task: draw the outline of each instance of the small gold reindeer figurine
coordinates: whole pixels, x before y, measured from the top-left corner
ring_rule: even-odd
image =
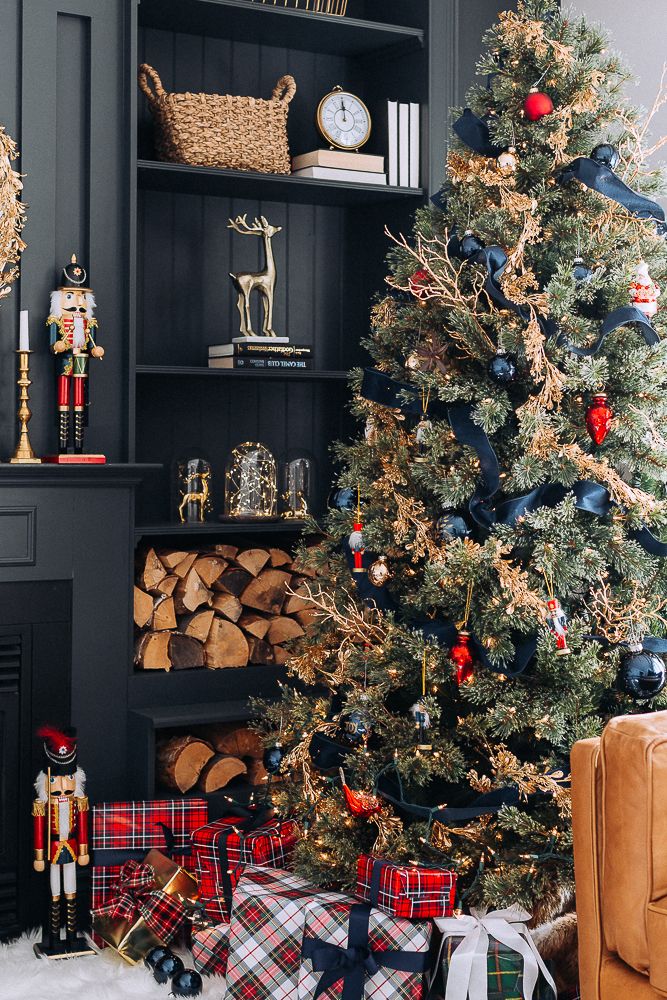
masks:
[[[255,219],[251,227],[247,222],[247,216],[243,215],[229,221],[228,227],[243,235],[263,236],[266,265],[263,271],[241,273],[236,274],[229,272],[238,294],[237,304],[241,319],[241,334],[244,338],[257,336],[252,329],[250,302],[252,290],[257,290],[263,302],[263,317],[262,336],[267,337],[278,337],[273,328],[273,302],[276,279],[276,268],[271,243],[272,237],[282,231],[282,227],[273,227],[264,216]]]
[[[198,481],[201,483],[201,490],[181,492],[182,500],[179,506],[179,515],[181,523],[193,520],[186,515],[186,510],[189,504],[195,504],[198,508],[198,518],[199,522],[204,522],[205,518],[205,512],[209,503],[209,480],[211,475],[210,471],[203,471],[199,472],[188,473],[185,478],[185,482],[186,488]]]

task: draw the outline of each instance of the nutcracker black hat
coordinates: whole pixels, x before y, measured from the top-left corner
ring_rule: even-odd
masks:
[[[43,751],[45,758],[45,767],[50,769],[52,775],[61,776],[74,774],[77,769],[77,749],[76,730],[71,728],[60,729],[46,724],[37,731],[37,736],[43,740]]]
[[[75,288],[82,291],[91,291],[86,287],[87,279],[87,273],[84,267],[77,262],[76,254],[72,254],[71,261],[61,270],[64,278],[60,288],[66,289]]]

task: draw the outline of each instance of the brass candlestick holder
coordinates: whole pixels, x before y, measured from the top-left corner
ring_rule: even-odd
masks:
[[[28,388],[32,384],[29,375],[29,355],[33,352],[29,350],[17,350],[16,352],[19,356],[19,376],[17,383],[19,390],[19,407],[17,413],[20,424],[19,438],[15,452],[10,462],[14,464],[41,464],[41,459],[35,456],[29,438],[27,426],[32,414],[28,404],[29,398]]]

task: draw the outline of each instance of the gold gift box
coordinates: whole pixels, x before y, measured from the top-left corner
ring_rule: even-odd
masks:
[[[132,965],[139,963],[153,947],[165,944],[147,925],[143,917],[138,918],[133,924],[129,920],[116,919],[106,916],[93,916],[92,930],[120,954],[122,958]],[[152,865],[155,875],[154,890],[160,890],[169,895],[179,895],[194,902],[198,897],[198,884],[196,878],[155,849],[151,850],[142,863]]]

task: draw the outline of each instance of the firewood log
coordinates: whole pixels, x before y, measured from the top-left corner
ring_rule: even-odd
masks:
[[[187,554],[173,569],[173,573],[177,575],[181,579],[185,579],[192,568],[198,556],[198,552],[194,551]]]
[[[140,628],[147,626],[151,619],[153,614],[154,605],[153,598],[136,586],[134,586],[134,623]]]
[[[161,595],[155,600],[154,611],[151,624],[152,631],[160,631],[174,629],[177,627],[177,622],[174,604],[174,598],[165,595]]]
[[[212,606],[216,612],[233,622],[237,623],[243,612],[243,608],[238,598],[232,594],[224,593],[214,593],[212,600]]]
[[[232,594],[238,598],[254,577],[246,570],[239,567],[227,569],[214,583],[212,588],[216,591]]]
[[[270,564],[272,568],[288,567],[292,562],[292,557],[285,550],[278,548],[272,547],[268,550],[270,558]]]
[[[261,758],[254,757],[246,759],[247,775],[248,784],[255,786],[262,785],[266,783],[268,775],[264,766]]]
[[[160,550],[158,554],[160,560],[166,569],[171,572],[189,555],[189,551],[167,550]]]
[[[273,644],[280,644],[299,637],[304,634],[303,629],[295,619],[288,617],[280,616],[272,619],[267,635],[268,641]]]
[[[135,663],[144,670],[156,669],[171,670],[171,660],[169,654],[169,641],[171,633],[166,631],[164,632],[147,632],[141,635],[137,641],[135,648]]]
[[[158,744],[156,750],[156,775],[159,783],[165,787],[184,793],[191,789],[197,782],[204,767],[214,754],[212,747],[200,739],[188,735],[175,737]]]
[[[154,594],[162,593],[168,596],[172,596],[179,581],[179,578],[175,575],[168,575],[150,592]]]
[[[219,618],[215,618],[205,645],[205,652],[206,666],[212,669],[247,666],[249,657],[249,650],[248,643],[243,633],[237,626],[230,622]]]
[[[200,727],[202,738],[211,744],[217,753],[232,755],[245,760],[251,757],[263,757],[263,745],[259,735],[246,726],[235,723],[220,723]]]
[[[214,617],[214,612],[212,609],[197,612],[180,620],[180,629],[185,635],[190,636],[204,643],[208,637]]]
[[[250,636],[248,639],[249,651],[249,660],[251,664],[258,665],[268,665],[274,662],[273,646],[265,640]]]
[[[273,614],[280,614],[286,595],[286,591],[291,582],[291,574],[275,569],[264,569],[257,578],[252,580],[242,593],[240,598],[242,605]]]
[[[282,646],[275,645],[273,648],[274,658],[275,665],[285,665],[293,654],[292,654]]]
[[[223,571],[227,568],[228,564],[221,556],[204,554],[198,557],[194,563],[194,567],[205,586],[210,588],[215,581],[219,578]]]
[[[145,591],[149,591],[156,588],[159,583],[167,576],[167,571],[157,555],[154,549],[150,548],[146,553],[143,565],[138,582],[141,588]]]
[[[216,544],[214,548],[216,554],[220,555],[224,560],[230,561],[234,559],[239,551],[239,547],[228,544]]]
[[[306,630],[318,621],[318,611],[313,608],[305,608],[305,609],[295,612],[293,616],[299,623],[305,631]]]
[[[268,631],[270,624],[270,619],[251,611],[244,611],[237,623],[247,634],[256,638],[263,639]]]
[[[201,605],[210,605],[212,600],[212,592],[204,585],[195,569],[191,569],[184,579],[180,579],[174,593],[176,610],[180,614],[195,612]]]
[[[170,632],[169,655],[174,669],[191,669],[205,666],[204,646],[200,641],[193,637],[177,632]]]
[[[257,577],[270,558],[269,552],[263,549],[258,548],[254,548],[239,552],[235,559],[235,563],[242,568],[248,571],[253,577]]]
[[[304,610],[313,606],[308,597],[307,585],[303,582],[291,587],[292,592],[287,595],[283,609],[283,614],[293,614],[298,611]]]
[[[201,772],[197,785],[198,789],[205,794],[216,791],[227,786],[232,779],[238,776],[247,774],[247,765],[237,757],[226,755],[215,755],[207,762]]]
[[[317,574],[315,570],[311,567],[306,565],[303,561],[296,559],[291,566],[291,571],[300,576],[310,578],[315,578]]]

